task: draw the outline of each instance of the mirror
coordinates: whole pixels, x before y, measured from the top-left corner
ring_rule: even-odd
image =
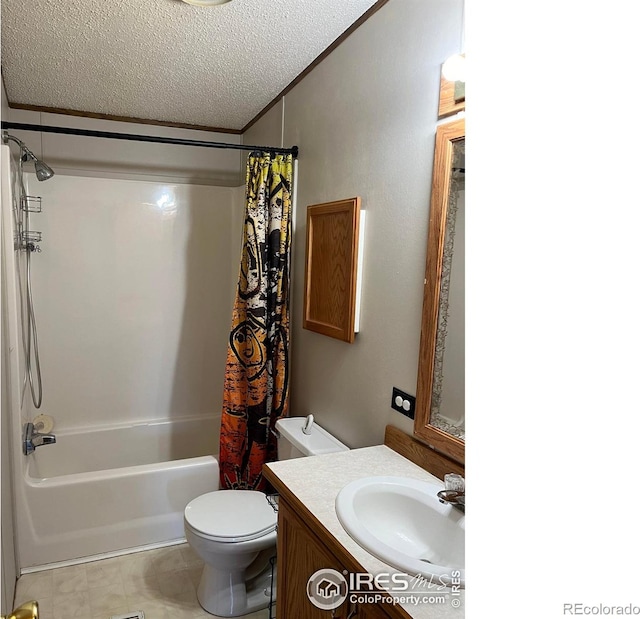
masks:
[[[465,407],[464,288],[464,212],[465,176],[465,120],[461,119],[437,127],[427,247],[427,259],[424,290],[414,432],[415,436],[456,461],[464,464]]]

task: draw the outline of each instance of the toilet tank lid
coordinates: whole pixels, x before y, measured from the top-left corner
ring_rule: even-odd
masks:
[[[306,421],[305,417],[280,418],[276,423],[276,428],[280,434],[306,456],[323,454],[349,450],[349,448],[317,424],[314,422],[308,435],[302,432],[302,428]]]

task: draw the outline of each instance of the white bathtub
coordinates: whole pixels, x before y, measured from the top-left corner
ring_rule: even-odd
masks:
[[[202,417],[107,428],[57,433],[57,444],[40,447],[28,457],[19,515],[18,542],[22,569],[155,544],[161,544],[184,538],[183,511],[188,502],[201,494],[218,489],[219,469],[214,453],[218,449],[219,417]]]

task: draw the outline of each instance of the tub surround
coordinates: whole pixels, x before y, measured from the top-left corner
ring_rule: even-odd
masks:
[[[37,412],[27,405],[29,417],[41,412],[55,418],[55,433],[101,428],[113,424],[130,424],[219,414],[232,303],[231,284],[237,282],[238,258],[231,253],[233,190],[229,188],[58,175],[48,183],[39,183],[31,172],[26,174],[27,189],[42,197],[42,212],[32,215],[31,226],[43,234],[42,253],[33,255],[31,264],[44,392],[42,407]]]
[[[385,445],[380,445],[338,453],[271,463],[264,467],[265,475],[279,493],[281,498],[330,550],[345,568],[374,574],[397,571],[371,555],[356,543],[343,528],[337,517],[334,504],[338,492],[348,483],[360,478],[378,475],[395,475],[442,484],[438,478]],[[445,592],[448,597],[445,605],[419,605],[399,604],[394,610],[394,616],[418,619],[443,619],[464,617],[464,591],[459,597],[462,605],[456,609],[451,606],[449,593]]]

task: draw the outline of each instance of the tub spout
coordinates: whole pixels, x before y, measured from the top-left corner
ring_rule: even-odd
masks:
[[[40,433],[34,430],[33,423],[29,422],[24,425],[23,438],[23,451],[24,455],[28,455],[34,452],[37,447],[56,443],[56,438],[54,434]]]

